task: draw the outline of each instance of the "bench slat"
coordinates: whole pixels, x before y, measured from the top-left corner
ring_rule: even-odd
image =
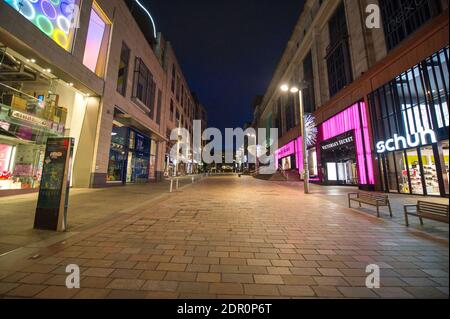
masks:
[[[438,215],[434,214],[424,213],[420,213],[416,215],[420,216],[419,217],[428,219],[442,222],[449,223],[449,217],[447,216]]]
[[[435,203],[420,201],[418,201],[418,210],[419,214],[432,214],[440,216],[447,217],[448,219],[449,213],[449,206],[444,204]]]

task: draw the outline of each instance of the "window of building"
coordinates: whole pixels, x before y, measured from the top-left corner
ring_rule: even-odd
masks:
[[[172,98],[170,101],[170,120],[173,121],[174,121],[174,104]]]
[[[426,22],[441,12],[439,0],[423,0],[419,1],[415,0],[379,0],[387,47],[389,51],[394,48],[405,39],[419,28]]]
[[[126,96],[127,82],[130,55],[130,50],[126,44],[122,42],[122,46],[120,58],[118,74],[117,86],[117,90],[121,95]]]
[[[100,77],[104,77],[110,35],[111,23],[96,2],[94,2],[91,11],[90,17],[87,37],[84,55],[83,64]]]
[[[352,72],[348,41],[348,34],[344,4],[343,1],[329,21],[328,25],[329,29],[330,44],[327,48],[327,57],[326,55],[328,73],[329,91],[330,97],[334,96],[334,95],[347,85],[352,82]]]
[[[153,117],[154,106],[155,96],[155,88],[156,86],[153,80],[153,77],[149,70],[140,58],[137,57],[135,61],[134,81],[133,88],[133,100],[138,102],[138,105],[143,106],[145,112],[147,112],[150,117]]]
[[[184,85],[182,85],[181,88],[181,104],[184,109],[185,105],[184,103],[185,103],[184,97],[185,99],[185,92]]]
[[[157,106],[156,117],[156,123],[159,124],[160,124],[161,120],[162,104],[162,92],[159,88],[158,90]]]
[[[176,68],[175,64],[173,64],[172,69],[172,74],[171,85],[171,89],[172,93],[176,94],[175,93],[176,83]]]
[[[285,108],[285,119],[286,133],[295,127],[295,95],[291,94],[290,94],[286,97],[287,103],[287,104]]]
[[[282,109],[281,98],[279,98],[275,104],[275,108],[274,112],[275,116],[275,120],[274,118],[275,124],[274,122],[275,128],[279,129],[278,130],[278,135],[279,139],[281,137],[283,133],[282,128]]]
[[[305,90],[303,90],[303,97],[304,107],[305,113],[312,113],[316,110],[315,99],[314,80],[313,67],[312,56],[311,51],[305,58],[303,62],[303,67],[304,79],[308,84]]]
[[[180,101],[181,87],[180,77],[178,76],[177,75],[176,92],[176,100],[179,102]]]

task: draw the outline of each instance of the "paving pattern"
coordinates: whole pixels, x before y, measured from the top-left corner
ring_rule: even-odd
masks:
[[[210,178],[159,201],[79,233],[62,242],[43,247],[37,258],[15,263],[13,268],[1,267],[7,261],[0,259],[0,297],[9,298],[238,298],[448,298],[449,288],[448,266],[449,258],[448,241],[409,229],[397,223],[356,212],[318,195],[303,195],[301,191],[247,177],[222,176]],[[78,264],[81,270],[81,289],[67,289],[65,267],[69,264]],[[377,264],[381,269],[381,289],[366,289],[366,267],[370,264]]]

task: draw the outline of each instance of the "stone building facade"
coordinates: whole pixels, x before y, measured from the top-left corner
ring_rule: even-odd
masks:
[[[194,110],[193,98],[171,46],[168,42],[162,52],[159,41],[162,37],[148,12],[131,0],[110,1],[104,0],[73,0],[62,2],[18,1],[0,0],[0,84],[1,102],[0,121],[2,129],[0,133],[0,193],[13,194],[38,190],[42,168],[42,157],[47,136],[69,136],[75,138],[72,181],[72,187],[103,187],[162,180],[166,167],[166,152],[169,139],[167,132],[175,127],[175,118],[171,116],[171,99],[178,111],[183,113],[187,127],[192,126]],[[171,90],[172,65],[176,65],[177,87],[183,95],[182,99]]]
[[[349,0],[331,1],[307,0],[305,5],[262,101],[255,109],[254,123],[261,127],[279,127],[279,148],[287,157],[278,156],[281,165],[302,172],[303,168],[299,122],[299,96],[280,91],[282,84],[298,85],[301,89],[304,112],[314,115],[318,133],[316,145],[310,146],[308,152],[311,180],[323,184],[356,185],[363,189],[426,195],[448,196],[448,134],[436,132],[448,126],[448,0],[423,0],[418,1],[402,0]],[[395,154],[383,154],[375,152],[376,144],[395,136],[413,136],[419,131],[411,129],[410,120],[422,122],[418,130],[433,129],[437,135],[438,143],[428,143],[410,149],[407,145]],[[398,116],[394,119],[396,130],[390,129],[391,134],[381,134],[382,127],[374,127],[373,123],[388,118],[379,108],[393,109]],[[370,29],[366,23],[373,7],[380,9],[380,27]],[[391,85],[393,98],[391,102],[376,94],[385,85]],[[331,151],[326,145],[344,145]],[[421,80],[415,91],[410,89],[417,80]],[[348,145],[339,144],[349,140],[354,140]],[[403,103],[406,97],[412,101]],[[426,96],[436,91],[435,96]],[[350,119],[353,115],[360,119]]]

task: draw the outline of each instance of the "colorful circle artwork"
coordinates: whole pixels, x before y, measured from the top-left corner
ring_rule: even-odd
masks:
[[[79,4],[80,0],[2,0],[16,10],[24,17],[38,28],[42,32],[48,36],[60,46],[66,50],[70,51],[72,46],[74,29],[74,21],[78,14]]]

